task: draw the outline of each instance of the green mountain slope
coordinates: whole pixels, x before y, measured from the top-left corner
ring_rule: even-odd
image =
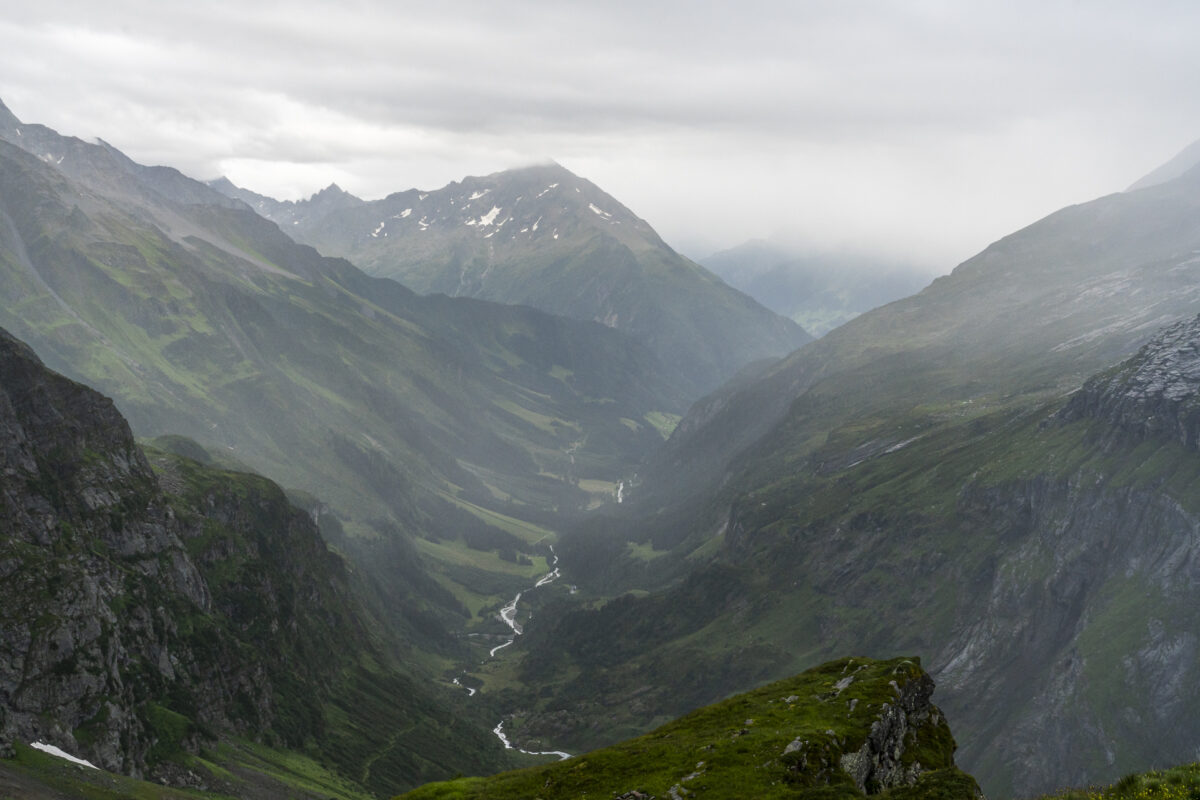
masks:
[[[1173,182],[1066,208],[993,244],[918,294],[871,311],[798,351],[756,379],[724,389],[696,403],[646,473],[645,493],[661,505],[691,491],[703,495],[730,470],[753,472],[758,453],[731,467],[737,455],[761,438],[766,449],[807,454],[842,426],[876,430],[881,439],[902,429],[905,414],[918,426],[936,425],[941,416],[986,405],[1021,403],[1070,391],[1091,374],[1131,354],[1161,326],[1192,315],[1200,305],[1200,228],[1193,223],[1200,208],[1200,173],[1193,172]],[[767,434],[790,414],[787,437]],[[753,475],[745,486],[771,480],[770,476]],[[802,406],[790,411],[800,397]]]
[[[1062,785],[1109,779],[1149,764],[1186,760],[1200,737],[1194,718],[1197,614],[1190,598],[1197,576],[1193,554],[1200,482],[1189,417],[1200,387],[1195,380],[1194,349],[1200,341],[1200,324],[1190,322],[1185,333],[1173,328],[1121,371],[1089,384],[1076,399],[965,416],[903,445],[849,453],[830,448],[774,469],[778,480],[737,498],[729,508],[719,548],[676,589],[608,603],[598,610],[558,609],[559,624],[526,637],[523,678],[542,687],[543,698],[523,722],[525,736],[551,735],[565,749],[587,747],[605,727],[620,736],[642,718],[676,714],[736,687],[812,664],[850,646],[875,656],[900,648],[925,654],[942,688],[942,703],[956,723],[962,762],[990,792],[1026,794]],[[1156,386],[1169,374],[1192,375],[1185,399],[1151,400],[1152,418],[1165,420],[1161,429],[1129,430],[1116,410],[1133,408],[1143,388],[1123,378],[1147,362],[1158,365]],[[564,545],[564,560],[583,557]]]
[[[346,257],[372,274],[395,278],[414,290],[524,304],[569,317],[595,321],[635,335],[664,362],[679,367],[696,395],[711,390],[749,361],[786,354],[811,339],[801,328],[769,311],[668,247],[648,224],[594,185],[554,163],[465,179],[429,193],[412,190],[365,203],[332,187],[301,203],[281,203],[235,188],[225,180],[213,185],[245,201],[299,239],[326,254]]]
[[[914,660],[901,659],[879,662],[854,658],[840,660],[699,710],[642,737],[556,764],[480,779],[465,779],[422,787],[405,798],[571,798],[587,796],[634,798],[702,796],[717,798],[832,797],[978,798],[976,782],[953,766],[954,741],[942,713],[929,702],[934,684]]]
[[[421,298],[390,280],[369,277],[350,265],[297,245],[247,207],[169,169],[137,166],[109,146],[88,144],[8,116],[0,130],[0,229],[0,321],[24,339],[52,366],[109,392],[140,435],[182,434],[331,504],[344,534],[338,544],[359,554],[402,608],[432,606],[457,616],[465,590],[452,573],[441,570],[437,580],[459,596],[410,588],[421,558],[392,533],[398,530],[443,540],[421,544],[426,555],[469,549],[452,515],[465,512],[506,527],[475,551],[486,570],[514,571],[500,555],[532,547],[557,521],[614,496],[618,481],[662,441],[661,427],[684,407],[686,379],[622,332],[527,309],[464,299]]]
[[[562,544],[563,563],[601,563],[606,569],[579,575],[582,602],[557,609],[559,625],[526,638],[522,675],[543,687],[524,728],[569,750],[616,738],[660,715],[670,716],[760,680],[794,671],[848,649],[872,656],[901,651],[922,653],[943,688],[943,703],[957,723],[962,761],[990,792],[1027,794],[1071,783],[1107,779],[1162,758],[1185,761],[1200,737],[1189,716],[1195,617],[1182,598],[1194,579],[1189,555],[1196,475],[1186,440],[1152,426],[1143,439],[1110,435],[1132,423],[1101,417],[1059,417],[1066,396],[1093,373],[1134,352],[1164,322],[1195,315],[1198,304],[1200,175],[1064,210],[994,245],[918,295],[864,315],[774,366],[748,375],[694,406],[632,495],[634,506]],[[652,591],[588,608],[615,588]],[[1130,411],[1130,417],[1175,419],[1156,407]],[[1145,725],[1173,732],[1166,747]]]
[[[407,649],[367,608],[362,580],[328,549],[310,516],[291,505],[279,487],[255,475],[222,471],[158,450],[144,455],[110,399],[45,369],[29,349],[0,330],[0,571],[0,749],[11,755],[14,745],[45,741],[111,771],[183,786],[217,785],[232,795],[243,780],[213,762],[228,762],[246,772],[246,757],[222,754],[221,744],[255,740],[298,751],[340,778],[348,789],[383,795],[438,777],[495,768],[508,762],[480,713],[464,708],[447,717],[456,700],[400,661]]]

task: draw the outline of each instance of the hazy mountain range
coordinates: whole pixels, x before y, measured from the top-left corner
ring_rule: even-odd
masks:
[[[930,282],[929,270],[898,263],[883,263],[877,258],[840,253],[806,253],[794,247],[763,240],[754,240],[702,259],[701,263],[733,287],[748,294],[772,310],[795,321],[815,336],[820,336],[869,310],[915,293]]]
[[[433,191],[407,190],[373,202],[358,200],[333,185],[305,201],[283,203],[238,189],[224,179],[212,186],[253,206],[298,240],[314,246],[325,255],[346,257],[373,275],[394,278],[415,291],[523,304],[572,318],[598,322],[638,337],[663,361],[682,371],[692,391],[710,391],[749,361],[784,354],[811,339],[799,326],[772,313],[670,248],[649,225],[595,185],[554,163],[463,180]]]
[[[848,264],[803,264],[760,244],[729,251],[712,266],[791,305],[813,286],[830,329],[818,340],[673,251],[646,224],[597,187],[552,163],[365,202],[333,187],[301,203],[275,201],[218,181],[212,186],[16,119],[0,105],[0,328],[0,418],[3,518],[0,649],[0,790],[30,797],[96,793],[92,776],[29,747],[45,742],[114,772],[231,796],[383,797],[459,773],[474,775],[616,745],[531,772],[426,787],[413,796],[680,796],[707,786],[712,796],[763,795],[976,797],[974,774],[988,793],[1024,795],[1193,758],[1197,748],[1196,501],[1200,330],[1200,173],[1178,160],[1127,191],[1064,209],[1000,240],[915,294]],[[110,778],[108,793],[171,792]]]

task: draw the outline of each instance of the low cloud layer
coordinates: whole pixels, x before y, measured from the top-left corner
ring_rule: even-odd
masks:
[[[734,5],[684,2],[573,4],[529,0],[511,3],[162,3],[113,0],[107,3],[52,2],[4,12],[0,22],[0,96],[19,117],[86,138],[98,135],[143,162],[171,164],[201,179],[223,174],[256,191],[286,198],[305,196],[333,181],[366,198],[552,158],[600,184],[694,256],[754,237],[779,237],[820,246],[884,251],[943,271],[1002,235],[1063,205],[1121,189],[1200,135],[1200,108],[1193,99],[1200,58],[1191,37],[1200,22],[1200,10],[1188,3],[745,2]]]

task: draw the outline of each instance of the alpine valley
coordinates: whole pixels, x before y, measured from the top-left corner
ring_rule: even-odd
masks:
[[[238,189],[226,180],[213,181],[214,187],[253,206],[298,239],[329,255],[346,257],[373,275],[394,278],[420,293],[434,292],[528,305],[572,318],[597,321],[640,338],[665,362],[678,366],[690,391],[710,391],[751,361],[790,351],[811,339],[799,326],[770,312],[700,266],[677,254],[643,221],[598,187],[554,163],[463,180],[438,190],[398,192],[378,201],[364,202],[332,185],[305,202],[283,203]]]
[[[1129,776],[1095,797],[1184,799],[1197,769],[1177,766],[1200,754],[1200,617],[1193,601],[1200,575],[1200,171],[1178,159],[1126,191],[1063,210],[999,241],[917,293],[872,309],[904,288],[871,295],[816,270],[829,288],[819,307],[780,309],[821,325],[819,340],[674,251],[617,199],[554,163],[364,201],[332,187],[303,202],[280,202],[219,180],[207,184],[19,119],[0,104],[0,724],[0,797],[492,798],[881,797],[902,800],[1023,796]],[[745,247],[716,258],[723,268],[783,276],[786,257]]]

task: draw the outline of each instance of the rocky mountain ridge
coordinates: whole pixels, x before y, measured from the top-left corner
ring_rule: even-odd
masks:
[[[1139,191],[1115,194],[1061,210],[996,242],[920,292],[858,317],[749,380],[697,401],[644,473],[644,491],[658,504],[693,491],[702,497],[720,482],[754,471],[754,464],[768,462],[765,452],[797,446],[797,439],[816,441],[854,415],[884,423],[922,406],[990,403],[1000,396],[1007,403],[1070,392],[1095,373],[1135,353],[1160,327],[1194,315],[1200,303],[1200,230],[1193,222],[1200,210],[1200,171],[1194,170],[1177,179]],[[748,478],[747,486],[770,476]],[[818,405],[822,414],[807,413]]]
[[[694,393],[711,390],[749,361],[787,353],[812,339],[795,324],[774,314],[670,248],[648,224],[594,184],[552,162],[455,182],[435,191],[409,190],[364,203],[329,188],[305,202],[281,203],[235,188],[226,181],[212,183],[230,196],[243,199],[295,237],[326,254],[346,257],[373,275],[393,278],[420,293],[435,293],[528,305],[559,315],[596,322],[628,332],[647,344],[663,362],[679,366]]]
[[[1171,437],[1190,450],[1200,449],[1200,394],[1196,391],[1200,383],[1200,316],[1168,327],[1142,348],[1136,356],[1109,373],[1091,378],[1071,399],[1060,415],[1066,421],[1082,418],[1103,419],[1115,428],[1142,439],[1157,435]]]

